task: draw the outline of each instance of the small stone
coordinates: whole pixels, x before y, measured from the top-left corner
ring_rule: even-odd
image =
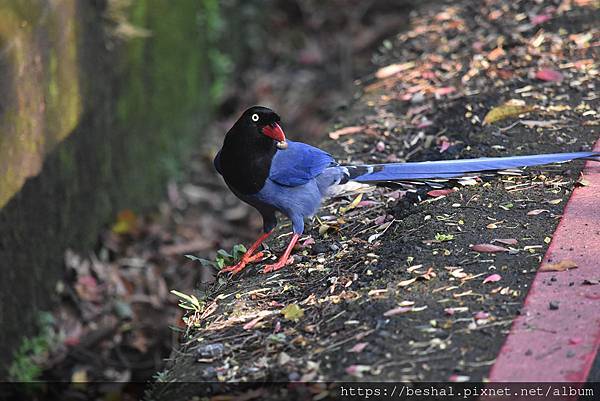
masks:
[[[423,102],[424,102],[425,98],[424,94],[421,92],[417,92],[419,93],[416,93],[412,96],[411,101],[412,104],[419,104]]]
[[[196,351],[199,356],[203,358],[219,358],[223,356],[224,350],[224,345],[221,343],[212,343],[214,344],[209,344],[199,347]]]
[[[576,354],[576,353],[572,351],[568,351],[566,354],[567,359],[568,358],[571,358],[575,356]]]
[[[558,310],[559,308],[559,302],[557,301],[550,301],[549,304],[549,309],[552,310]]]
[[[327,252],[329,248],[325,245],[321,243],[317,243],[312,246],[312,253],[314,254],[318,254]]]
[[[329,247],[331,250],[335,252],[339,250],[340,249],[338,245],[336,244],[331,244]]]

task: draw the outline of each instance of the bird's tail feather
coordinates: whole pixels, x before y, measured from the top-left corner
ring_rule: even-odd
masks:
[[[347,173],[347,179],[365,183],[371,183],[389,181],[405,181],[429,179],[446,179],[467,176],[476,173],[488,172],[536,166],[554,163],[561,163],[579,159],[600,161],[600,152],[574,152],[572,153],[561,153],[523,156],[481,158],[443,161],[397,163],[350,166],[341,166]]]

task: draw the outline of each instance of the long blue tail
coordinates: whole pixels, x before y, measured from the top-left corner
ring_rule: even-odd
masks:
[[[369,183],[388,181],[395,181],[427,179],[433,179],[456,178],[480,172],[487,172],[565,162],[578,159],[600,161],[600,152],[574,152],[572,153],[561,153],[523,156],[481,158],[443,161],[397,163],[350,166],[341,166],[348,171],[349,179],[360,182]]]

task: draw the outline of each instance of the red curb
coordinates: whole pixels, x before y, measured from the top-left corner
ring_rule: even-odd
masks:
[[[589,185],[574,190],[565,208],[563,216],[556,230],[543,262],[558,262],[564,260],[571,260],[577,263],[578,268],[562,272],[538,272],[524,303],[523,312],[513,323],[511,330],[490,372],[489,378],[491,382],[568,382],[578,389],[586,381],[600,345],[600,285],[585,285],[583,280],[598,280],[600,276],[600,163],[588,161],[584,170],[584,176]],[[550,301],[558,303],[558,309],[550,310]],[[600,140],[596,143],[595,150],[600,151]]]

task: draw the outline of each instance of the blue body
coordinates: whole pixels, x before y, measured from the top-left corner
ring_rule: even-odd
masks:
[[[277,223],[275,213],[280,212],[291,219],[294,233],[301,234],[304,228],[304,218],[314,215],[319,208],[323,199],[328,195],[330,188],[347,179],[365,183],[442,178],[455,178],[476,172],[517,168],[569,161],[575,159],[591,159],[600,161],[600,152],[586,152],[564,153],[540,155],[469,159],[445,161],[404,163],[395,163],[376,165],[350,166],[339,166],[331,155],[315,147],[299,142],[288,141],[288,149],[278,150],[273,157],[268,178],[260,191],[254,194],[242,194],[230,187],[239,198],[256,208],[262,214],[265,233],[274,228]],[[220,156],[215,157],[215,167],[220,172]],[[358,174],[352,174],[353,168]]]

